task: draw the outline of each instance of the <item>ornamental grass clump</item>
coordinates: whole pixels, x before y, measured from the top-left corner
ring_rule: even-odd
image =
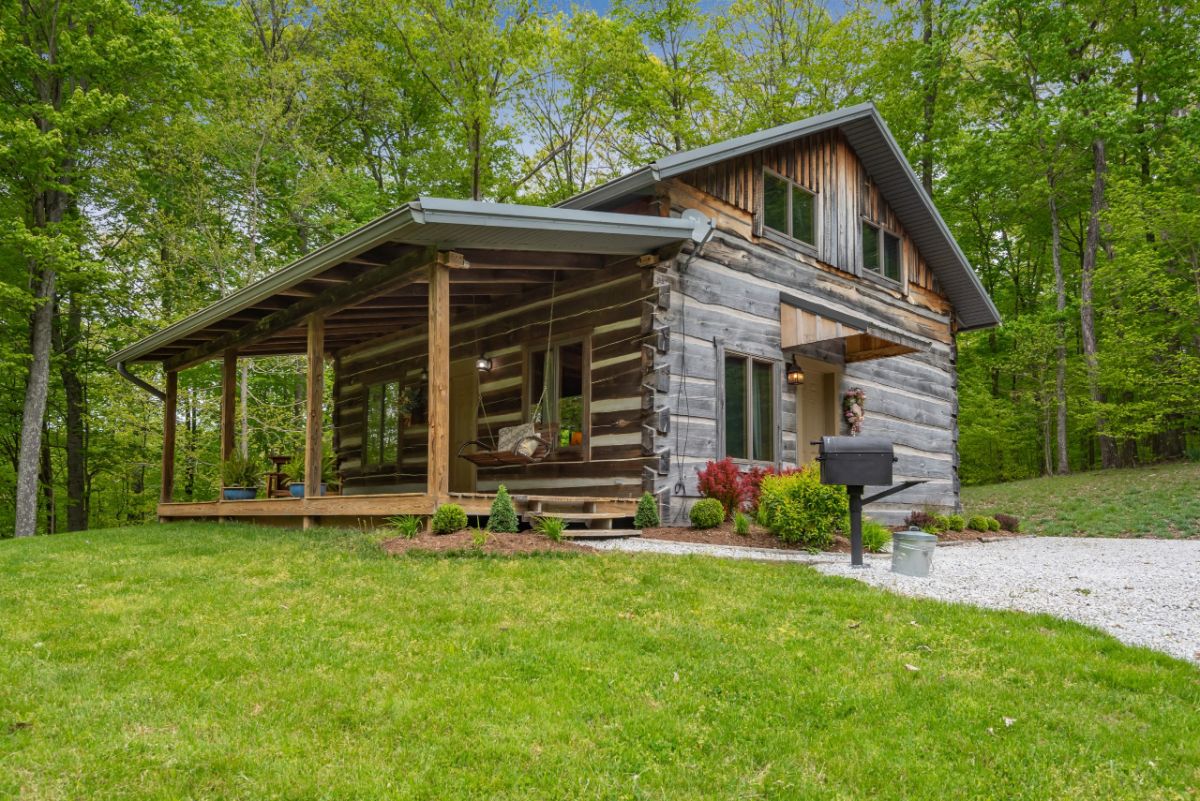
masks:
[[[694,528],[709,529],[719,526],[726,519],[725,510],[720,501],[714,498],[702,498],[694,503],[689,512],[689,518]]]
[[[740,511],[734,514],[733,520],[735,533],[741,536],[748,536],[750,532],[750,519],[748,515]]]
[[[555,542],[560,542],[564,537],[564,533],[566,529],[566,522],[562,517],[544,516],[536,519],[534,526],[534,530],[540,534]]]
[[[760,524],[765,525],[784,542],[801,544],[807,547],[822,549],[831,546],[835,531],[847,529],[848,523],[848,498],[844,486],[824,485],[820,482],[819,471],[815,465],[809,465],[792,474],[785,476],[767,476],[762,481],[758,514]]]
[[[403,515],[405,516],[388,517],[387,522],[389,527],[394,530],[402,537],[406,539],[413,539],[417,537],[420,532],[422,526],[422,522],[420,518],[414,515]]]
[[[878,553],[882,552],[891,539],[892,533],[890,529],[876,521],[864,518],[862,522],[862,539],[865,550],[871,553]]]
[[[464,509],[457,504],[449,503],[438,507],[432,519],[431,530],[437,534],[450,534],[461,530],[467,527],[468,519]]]
[[[516,511],[506,487],[502,483],[498,488],[490,509],[487,527],[492,533],[516,533],[519,528],[519,521]]]

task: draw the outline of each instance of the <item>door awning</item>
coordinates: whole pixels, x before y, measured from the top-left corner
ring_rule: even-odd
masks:
[[[817,303],[781,293],[780,309],[781,345],[784,353],[798,353],[826,349],[830,344],[844,349],[844,359],[848,363],[901,355],[920,351],[925,348],[918,339],[871,322],[867,319],[829,308]]]

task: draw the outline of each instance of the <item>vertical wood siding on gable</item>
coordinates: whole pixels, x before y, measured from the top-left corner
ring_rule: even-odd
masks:
[[[864,219],[900,234],[908,273],[908,289],[916,287],[922,301],[940,309],[945,306],[933,274],[850,146],[839,131],[833,130],[785,143],[758,153],[746,155],[688,173],[682,181],[755,217],[753,223],[755,235],[761,235],[762,225],[758,216],[764,167],[785,176],[818,196],[818,257],[825,265],[857,275],[861,259],[861,223]],[[763,242],[766,247],[779,247],[771,242]]]

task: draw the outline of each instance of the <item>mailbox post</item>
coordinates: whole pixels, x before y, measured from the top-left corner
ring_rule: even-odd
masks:
[[[820,445],[818,458],[821,468],[821,483],[832,485],[845,485],[849,501],[851,553],[851,566],[858,568],[864,568],[862,536],[862,511],[865,504],[924,482],[908,481],[868,497],[863,498],[864,486],[890,486],[893,480],[892,467],[896,460],[893,444],[884,438],[861,436],[827,436],[812,444]]]

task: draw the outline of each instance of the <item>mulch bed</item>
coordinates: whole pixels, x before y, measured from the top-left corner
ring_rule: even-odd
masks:
[[[440,535],[424,532],[411,539],[396,537],[384,541],[380,544],[388,554],[430,553],[502,556],[541,553],[566,552],[577,553],[597,553],[592,549],[567,541],[555,542],[542,535],[529,532],[510,534],[491,534],[483,547],[476,547],[471,530],[463,530],[452,534]]]
[[[741,546],[805,552],[806,547],[796,543],[785,543],[765,528],[752,522],[749,534],[741,536],[735,532],[732,521],[727,521],[717,528],[704,530],[687,527],[661,527],[642,530],[642,538],[727,546]],[[981,532],[970,530],[958,532],[947,532],[939,535],[939,542],[988,541],[993,539],[1026,536],[1018,532],[998,531]],[[848,538],[836,534],[833,543],[825,552],[850,553],[850,544]],[[904,526],[893,530],[904,530]]]

